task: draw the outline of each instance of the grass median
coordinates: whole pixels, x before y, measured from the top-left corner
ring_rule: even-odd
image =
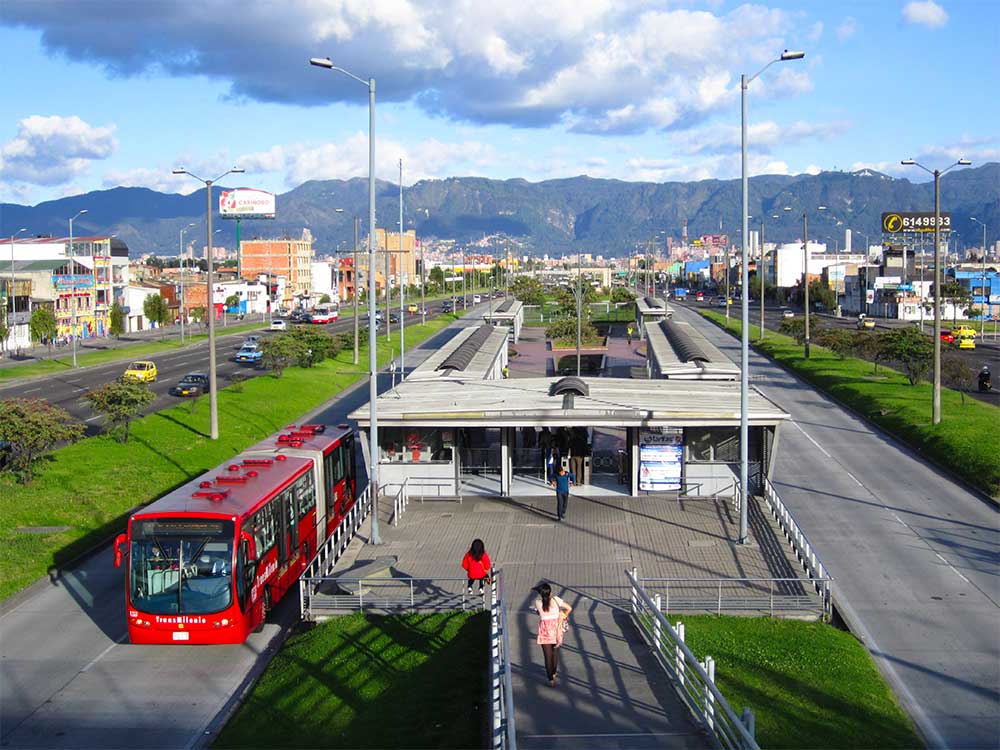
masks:
[[[265,375],[245,382],[240,389],[227,388],[219,391],[219,441],[209,439],[209,408],[207,395],[134,421],[129,442],[123,445],[103,434],[58,449],[36,464],[36,478],[30,485],[18,485],[9,474],[0,476],[0,601],[123,528],[129,509],[149,502],[225,460],[315,408],[364,375],[342,372],[356,369],[350,348],[312,368],[289,367],[279,380]],[[407,325],[407,348],[411,349],[455,320],[456,315],[440,315],[423,325]],[[378,336],[378,360],[381,366],[398,352],[398,334],[390,341]],[[367,359],[367,339],[364,343],[362,363]]]
[[[751,325],[750,336],[755,348],[887,431],[928,458],[994,497],[1000,496],[1000,430],[1000,408],[971,398],[962,399],[962,393],[943,387],[941,394],[942,420],[937,426],[931,423],[932,386],[927,382],[912,386],[903,374],[880,365],[876,374],[872,363],[858,358],[840,358],[829,349],[812,344],[810,359],[803,358],[803,347],[790,337],[767,330],[764,342],[757,341],[759,327]],[[725,329],[726,323],[723,315],[710,311],[697,311]],[[740,320],[730,320],[728,330],[738,336],[740,329]]]
[[[486,746],[487,678],[489,651],[488,615],[457,612],[445,614],[390,616],[351,615],[339,617],[290,638],[276,655],[248,697],[214,742],[214,748],[469,748]]]
[[[208,339],[207,329],[198,328],[201,333],[186,336],[185,343],[181,344],[175,330],[165,333],[165,338],[133,343],[125,343],[110,349],[92,350],[88,348],[79,348],[77,354],[78,367],[101,365],[118,361],[122,362],[149,357],[165,352],[178,351]],[[8,381],[21,378],[67,372],[73,369],[71,352],[66,348],[58,350],[60,356],[43,359],[29,364],[21,364],[0,369],[0,381]],[[243,323],[217,328],[217,335],[222,336],[266,329],[268,323],[258,321],[253,323]]]
[[[895,699],[864,646],[850,634],[822,623],[748,617],[684,616],[687,644],[699,659],[710,655],[716,660],[716,678],[720,691],[738,715],[746,705],[755,712],[757,744],[765,748],[841,748],[846,750],[866,748],[917,748],[923,746],[911,723]]]

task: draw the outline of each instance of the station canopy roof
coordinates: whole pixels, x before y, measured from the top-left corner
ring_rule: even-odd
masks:
[[[627,427],[738,426],[740,421],[740,383],[723,381],[638,380],[614,378],[581,378],[587,389],[567,397],[564,389],[555,386],[561,378],[540,377],[497,380],[452,380],[448,382],[423,381],[405,382],[378,399],[379,426],[460,426],[483,427],[514,426],[564,426],[573,425]],[[790,416],[752,387],[749,393],[749,419],[751,425],[775,425]],[[369,427],[369,410],[367,404],[349,415],[363,427]]]

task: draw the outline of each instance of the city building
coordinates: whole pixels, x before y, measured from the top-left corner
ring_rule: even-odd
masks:
[[[244,279],[251,280],[266,279],[272,288],[272,296],[278,293],[274,289],[276,280],[282,277],[285,281],[282,295],[273,299],[272,303],[279,307],[290,308],[296,295],[307,294],[311,291],[314,255],[311,232],[304,230],[302,238],[297,240],[288,238],[270,240],[260,239],[240,241],[241,262],[239,271]]]
[[[375,233],[376,261],[376,270],[386,269],[386,257],[385,252],[388,248],[388,255],[390,283],[397,285],[401,274],[406,284],[418,283],[417,279],[419,272],[418,246],[415,230],[408,230],[403,233],[401,248],[399,232],[388,232],[382,228],[376,228]]]

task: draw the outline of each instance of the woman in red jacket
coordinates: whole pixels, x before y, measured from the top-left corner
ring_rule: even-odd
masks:
[[[490,582],[491,561],[485,550],[485,545],[481,539],[475,539],[462,561],[461,566],[467,572],[468,580],[467,594],[472,595],[474,582],[478,581],[480,594],[483,595],[485,583]]]

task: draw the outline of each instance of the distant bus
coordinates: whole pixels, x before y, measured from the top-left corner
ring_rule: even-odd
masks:
[[[239,644],[264,623],[268,611],[296,582],[318,549],[335,531],[356,499],[354,435],[346,426],[328,431],[322,424],[289,427],[133,514],[126,531],[114,540],[114,566],[125,569],[126,618],[130,641],[135,644]]]
[[[333,304],[320,304],[310,313],[311,322],[319,324],[324,324],[336,321],[339,317],[339,309],[337,305]]]
[[[688,289],[684,288],[675,288],[673,291],[674,298],[679,300],[684,299],[688,296]]]

